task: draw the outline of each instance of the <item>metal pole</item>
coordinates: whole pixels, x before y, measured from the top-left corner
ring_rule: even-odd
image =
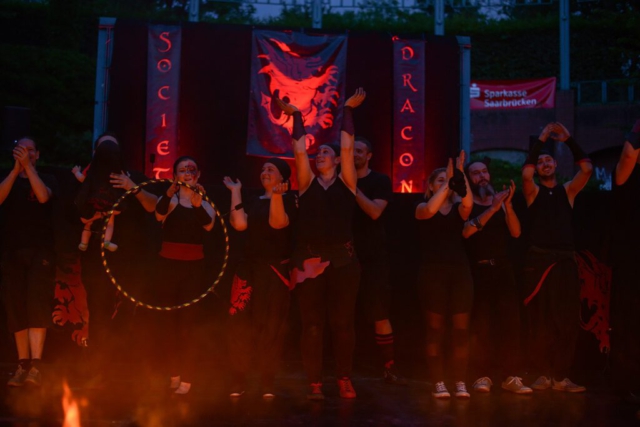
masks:
[[[113,30],[116,22],[116,18],[101,17],[99,20],[99,27],[97,51],[95,90],[95,95],[93,133],[93,142],[100,135],[106,131],[108,123],[108,115],[107,106],[109,94],[109,87],[110,77],[109,72],[111,64],[113,48],[114,31]]]
[[[570,86],[570,36],[569,21],[570,17],[569,10],[569,0],[560,0],[559,18],[560,24],[560,90],[569,90]]]
[[[189,5],[189,19],[188,17],[189,22],[198,22],[199,20],[199,12],[200,0],[190,0]]]
[[[313,0],[312,7],[312,28],[317,29],[323,28],[322,27],[322,0]]]
[[[471,47],[470,37],[457,36],[460,49],[460,148],[465,151],[468,160],[470,158],[471,152],[471,141],[470,90],[471,65],[470,62],[471,57],[470,53]]]
[[[445,31],[444,24],[444,0],[435,0],[434,5],[434,12],[435,16],[434,22],[435,26],[434,33],[436,35],[444,35]]]

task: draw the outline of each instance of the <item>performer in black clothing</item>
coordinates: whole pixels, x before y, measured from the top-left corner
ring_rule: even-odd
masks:
[[[446,322],[450,317],[453,328],[451,338],[453,347],[452,370],[451,375],[455,383],[457,397],[466,398],[470,396],[466,388],[466,372],[469,355],[469,325],[473,299],[473,284],[463,242],[462,233],[464,222],[468,219],[473,204],[472,195],[463,171],[465,154],[462,150],[454,168],[451,158],[447,168],[436,169],[430,175],[424,200],[416,205],[415,218],[419,220],[418,229],[421,246],[421,259],[418,280],[418,292],[427,329],[427,363],[434,386],[433,396],[437,398],[449,398],[450,394],[444,384],[443,350]],[[457,202],[454,192],[462,199]]]
[[[200,194],[184,186],[177,184],[177,180],[189,185],[204,193],[204,189],[198,182],[200,175],[196,161],[192,157],[184,156],[177,159],[174,164],[174,182],[158,201],[156,207],[156,219],[162,222],[162,247],[159,255],[161,259],[158,266],[158,291],[159,303],[168,306],[186,303],[203,293],[208,287],[205,281],[204,266],[204,244],[205,234],[213,229],[215,213],[211,205],[204,200]],[[191,384],[182,380],[181,374],[186,367],[185,354],[189,340],[189,332],[196,324],[197,306],[193,305],[166,313],[159,313],[165,353],[170,377],[170,386],[178,394],[185,394],[190,390]]]
[[[328,144],[319,146],[315,161],[318,175],[313,174],[306,150],[305,133],[301,114],[297,108],[278,99],[278,104],[285,114],[294,116],[293,147],[296,164],[299,192],[299,209],[294,250],[292,258],[292,285],[296,285],[296,290],[302,321],[302,333],[301,344],[303,361],[310,385],[309,400],[324,400],[322,385],[323,328],[327,317],[336,361],[336,374],[341,398],[356,398],[350,378],[355,341],[354,318],[360,271],[353,245],[352,226],[357,178],[353,157],[354,153],[354,131],[352,111],[364,101],[366,94],[360,87],[344,104],[340,144]]]
[[[525,287],[525,299],[529,336],[529,353],[533,369],[542,375],[530,386],[535,390],[553,389],[570,392],[584,392],[586,387],[577,385],[568,378],[573,359],[579,328],[580,304],[579,297],[580,287],[577,266],[575,258],[572,225],[573,204],[576,196],[586,185],[592,173],[591,161],[571,136],[568,130],[561,123],[550,123],[543,129],[538,141],[532,148],[522,169],[523,190],[531,222],[529,239],[531,245],[526,257],[524,273]],[[558,184],[556,176],[557,163],[549,153],[542,149],[550,136],[558,141],[564,142],[571,150],[580,169],[572,180],[564,184]],[[539,185],[534,182],[534,172],[538,175]]]
[[[640,358],[640,291],[637,274],[637,263],[640,258],[640,226],[638,222],[640,217],[640,120],[637,120],[632,130],[627,136],[620,158],[615,170],[614,185],[614,208],[612,212],[612,234],[611,255],[612,261],[611,312],[611,352],[613,384],[617,391],[624,393],[628,399],[640,403],[640,367],[637,362]]]
[[[373,153],[371,144],[365,137],[355,137],[354,161],[358,178],[356,196],[357,208],[354,213],[353,231],[356,252],[361,265],[360,297],[364,304],[365,312],[368,321],[374,324],[376,341],[382,357],[384,381],[388,383],[406,385],[406,380],[397,376],[395,369],[393,331],[389,318],[391,291],[389,284],[389,258],[385,244],[385,232],[381,217],[393,195],[391,182],[388,176],[370,169],[369,163]]]
[[[246,203],[242,201],[240,181],[225,177],[223,183],[231,192],[231,211],[230,222],[233,228],[239,231],[247,230],[244,255],[232,284],[228,338],[233,381],[230,397],[239,397],[245,392],[246,376],[251,367],[252,357],[260,373],[263,398],[269,399],[274,397],[274,381],[280,358],[289,307],[290,297],[288,265],[292,247],[292,221],[296,214],[295,197],[287,192],[291,170],[285,160],[274,158],[266,161],[262,167],[261,180],[265,194]]]
[[[0,204],[3,209],[2,246],[2,294],[9,331],[14,335],[19,361],[18,368],[8,382],[9,386],[19,387],[27,383],[37,386],[41,385],[40,364],[44,346],[47,328],[52,325],[52,303],[55,285],[55,263],[52,201],[56,196],[58,190],[56,181],[53,176],[36,172],[36,162],[40,154],[33,139],[25,137],[20,139],[13,150],[14,166],[7,176],[0,184]]]
[[[474,299],[471,325],[472,329],[471,364],[472,372],[477,379],[473,385],[474,390],[480,392],[489,392],[492,385],[491,374],[497,371],[500,378],[505,379],[502,383],[502,388],[517,394],[532,394],[532,389],[523,385],[521,376],[515,375],[523,370],[520,361],[520,311],[519,296],[510,259],[508,253],[509,237],[518,238],[521,233],[520,223],[511,203],[515,190],[515,185],[512,180],[510,188],[497,193],[491,184],[489,169],[490,159],[470,163],[466,169],[467,175],[473,195],[473,207],[469,221],[466,222],[463,230],[474,284]]]

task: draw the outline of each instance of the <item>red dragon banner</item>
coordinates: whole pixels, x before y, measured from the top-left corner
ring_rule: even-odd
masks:
[[[319,145],[338,140],[340,127],[333,125],[341,122],[341,100],[344,95],[347,36],[309,35],[296,32],[283,32],[256,30],[253,32],[252,53],[251,88],[248,123],[247,155],[292,157],[291,140],[292,120],[281,112],[273,100],[274,95],[298,107],[302,113],[307,134],[307,147],[312,155]]]

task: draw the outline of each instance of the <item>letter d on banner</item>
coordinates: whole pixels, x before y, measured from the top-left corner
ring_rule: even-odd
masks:
[[[145,150],[145,173],[148,177],[161,178],[171,178],[173,163],[177,157],[178,119],[181,43],[181,26],[150,25],[148,29],[147,93],[146,139]]]
[[[392,183],[394,192],[405,193],[420,193],[424,192],[425,126],[425,41],[394,39],[393,45],[394,53],[394,121],[393,154],[392,171],[393,179]]]

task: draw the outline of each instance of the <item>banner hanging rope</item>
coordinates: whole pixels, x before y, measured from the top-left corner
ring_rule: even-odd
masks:
[[[219,219],[223,232],[225,244],[225,250],[224,259],[219,273],[216,279],[210,287],[204,292],[190,301],[172,306],[156,306],[142,302],[132,296],[119,284],[109,268],[105,253],[104,241],[107,225],[114,212],[127,196],[150,184],[163,183],[172,183],[175,181],[168,179],[158,179],[145,181],[125,192],[113,205],[104,218],[100,241],[100,251],[102,263],[109,278],[115,287],[128,299],[135,304],[151,310],[164,311],[170,311],[188,307],[200,301],[208,295],[212,293],[224,274],[228,262],[229,254],[229,239],[228,230],[222,215],[207,195],[194,187],[178,180],[177,183],[197,193],[212,206],[218,219]]]

